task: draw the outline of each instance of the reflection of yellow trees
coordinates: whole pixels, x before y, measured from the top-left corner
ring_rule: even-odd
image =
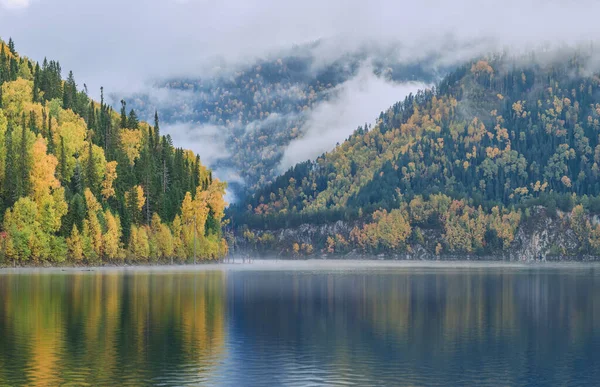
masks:
[[[328,351],[326,359],[315,355],[317,359],[342,372],[352,369],[358,375],[382,377],[378,371],[393,368],[396,360],[403,371],[415,364],[434,364],[437,372],[444,372],[464,363],[461,357],[475,356],[483,349],[493,353],[496,347],[508,348],[515,353],[525,354],[535,344],[540,353],[556,353],[567,349],[579,353],[589,349],[589,341],[600,327],[599,319],[600,301],[593,299],[600,285],[591,276],[575,274],[517,271],[510,269],[445,269],[437,268],[363,273],[284,273],[276,275],[257,273],[252,276],[235,274],[234,291],[240,295],[231,302],[247,337],[261,337],[261,349],[270,344],[275,348],[282,343],[292,343],[318,351]],[[261,299],[260,308],[256,307],[256,299]],[[516,360],[515,368],[523,364]],[[264,309],[274,312],[265,315]],[[515,375],[523,370],[516,369]]]
[[[115,272],[82,273],[62,275],[9,275],[0,277],[0,338],[0,385],[15,385],[14,374],[8,374],[11,364],[23,370],[23,380],[18,384],[39,385],[59,385],[65,383],[78,383],[103,384],[122,379],[124,375],[139,380],[148,380],[156,370],[150,363],[154,356],[165,357],[165,367],[194,366],[206,371],[223,356],[225,335],[225,275],[222,271],[183,274],[142,273],[126,274]],[[183,360],[184,364],[174,364],[174,359]]]
[[[451,346],[458,342],[475,344],[493,338],[525,345],[527,335],[534,334],[528,330],[534,325],[540,337],[550,337],[558,331],[565,333],[563,338],[568,345],[583,346],[594,331],[600,328],[600,301],[591,296],[582,298],[583,289],[591,295],[600,290],[597,284],[583,280],[588,286],[583,286],[578,274],[549,275],[538,272],[526,280],[518,277],[523,274],[510,271],[490,274],[486,269],[474,269],[447,275],[431,273],[411,274],[358,274],[351,277],[331,275],[322,283],[330,313],[336,313],[338,321],[357,321],[360,327],[369,327],[381,337],[393,337],[413,340],[416,346],[438,351],[439,356],[453,353]],[[294,298],[298,300],[305,290],[310,280],[303,278],[294,278]],[[345,308],[348,302],[352,302],[352,308]],[[551,351],[549,340],[547,350]],[[340,346],[340,351],[346,350]]]

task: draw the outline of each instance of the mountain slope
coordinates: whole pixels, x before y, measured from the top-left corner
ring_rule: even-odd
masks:
[[[127,112],[124,104],[120,115],[102,100],[98,103],[89,99],[87,90],[79,91],[72,73],[63,82],[59,62],[44,60],[42,66],[16,53],[12,40],[7,44],[0,42],[0,192],[0,263],[37,264],[64,262],[93,264],[129,261],[153,262],[174,257],[183,260],[195,256],[194,235],[199,239],[197,255],[202,259],[220,258],[228,251],[220,230],[225,204],[223,199],[225,184],[212,178],[212,174],[191,151],[174,147],[170,136],[161,136],[157,116],[153,126],[139,121],[134,110]]]
[[[354,221],[358,224],[346,235],[334,236],[321,248],[325,251],[347,251],[357,248],[367,251],[404,251],[421,238],[422,229],[441,229],[443,238],[436,248],[437,252],[488,252],[492,249],[510,246],[521,221],[529,215],[531,207],[542,204],[554,212],[557,207],[565,211],[599,211],[600,144],[599,140],[600,82],[593,52],[579,50],[556,56],[511,58],[500,55],[473,61],[451,73],[435,89],[421,92],[395,105],[379,117],[378,124],[372,129],[360,128],[345,142],[315,161],[299,164],[244,202],[230,209],[235,225],[261,230],[294,227],[303,223],[328,223],[339,220]],[[590,251],[597,248],[600,228],[575,216],[581,224],[576,229],[583,250]]]
[[[361,49],[331,61],[323,62],[318,51],[321,47],[318,42],[313,45],[301,46],[235,69],[221,69],[212,76],[205,78],[175,78],[157,82],[154,91],[134,95],[127,98],[141,115],[149,118],[157,107],[164,122],[173,125],[174,135],[196,143],[203,149],[211,149],[210,162],[221,173],[230,175],[238,197],[242,198],[276,177],[284,154],[289,145],[306,134],[312,113],[325,102],[336,101],[345,91],[344,86],[363,72],[370,77],[369,81],[376,79],[395,85],[411,82],[431,83],[439,79],[438,74],[447,70],[434,66],[435,58],[413,61],[400,60],[398,52],[391,50]],[[379,107],[372,114],[377,114]]]

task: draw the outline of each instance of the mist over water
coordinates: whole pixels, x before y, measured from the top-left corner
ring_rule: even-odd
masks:
[[[600,375],[600,359],[595,355],[600,347],[600,302],[594,295],[600,291],[600,272],[595,265],[430,264],[382,262],[258,262],[248,265],[215,265],[192,268],[183,267],[61,271],[5,270],[0,273],[0,385],[57,385],[65,383],[101,385],[119,380],[124,384],[192,385],[261,385],[267,380],[274,385],[338,384],[369,385],[593,385]]]

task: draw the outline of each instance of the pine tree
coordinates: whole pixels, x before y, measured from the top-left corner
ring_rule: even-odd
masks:
[[[14,55],[16,55],[16,52],[14,42],[11,37],[10,39],[9,37],[8,47],[10,52]]]
[[[81,164],[78,161],[75,166],[74,172],[71,181],[72,191],[78,193],[83,194],[84,190],[84,180],[82,176]]]
[[[34,111],[32,111],[30,112],[29,123],[29,129],[35,134],[39,133],[36,125],[36,116]]]
[[[140,219],[140,215],[138,199],[137,191],[135,186],[128,191],[127,198],[126,202],[129,215],[128,219],[130,219],[132,224],[139,224]]]
[[[40,90],[40,68],[39,63],[36,63],[35,69],[34,72],[33,93],[33,102],[39,102],[40,100],[39,92]]]
[[[137,117],[137,115],[133,109],[132,109],[129,114],[127,121],[127,127],[131,129],[137,129],[139,125],[139,121]]]
[[[128,121],[127,119],[126,106],[126,102],[123,100],[121,100],[121,117],[120,121],[121,129],[127,128]]]
[[[17,79],[19,71],[19,65],[17,59],[13,56],[10,60],[10,73],[9,71],[10,76],[9,77],[11,81],[15,81]]]
[[[154,134],[155,138],[154,143],[157,150],[160,147],[161,141],[159,123],[159,119],[157,110],[155,110],[154,121]]]
[[[4,45],[0,45],[0,84],[4,83],[10,79],[9,74],[9,70],[7,54],[6,54]]]
[[[6,165],[5,174],[5,183],[3,189],[4,203],[6,207],[10,207],[15,202],[16,192],[17,172],[16,158],[14,152],[12,151],[13,147],[13,140],[12,140],[14,132],[12,126],[9,121],[9,123],[5,137],[5,141],[6,145],[5,148],[7,151],[5,165]]]
[[[97,186],[97,178],[96,173],[93,156],[93,145],[90,139],[88,149],[88,158],[86,168],[87,187],[95,194]]]
[[[63,108],[68,109],[77,110],[75,109],[77,97],[77,86],[75,81],[74,76],[72,71],[70,71],[64,85],[63,92]]]
[[[67,176],[68,172],[67,162],[67,158],[63,136],[61,136],[60,139],[60,151],[59,168],[60,178],[61,182],[65,183],[66,181]]]
[[[25,117],[23,112],[22,120],[21,137],[19,145],[19,158],[17,178],[16,190],[14,199],[16,200],[21,197],[26,196],[29,191],[29,167],[28,162],[29,160],[27,138],[28,130],[25,124]]]
[[[47,135],[49,140],[48,143],[48,152],[52,154],[55,154],[54,143],[54,141],[52,141],[53,134],[52,129],[52,118],[49,114],[48,117],[48,124]]]

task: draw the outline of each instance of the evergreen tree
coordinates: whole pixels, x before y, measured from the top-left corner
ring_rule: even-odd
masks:
[[[17,195],[16,193],[17,189],[18,169],[17,170],[16,156],[12,150],[13,148],[13,142],[12,140],[14,132],[12,129],[12,125],[9,123],[5,137],[5,148],[7,151],[5,165],[6,165],[5,174],[5,183],[2,192],[3,194],[5,207],[9,207],[13,205],[16,200]]]
[[[33,102],[39,102],[40,100],[39,91],[40,93],[40,68],[39,63],[36,63],[35,69],[34,72],[33,93],[33,99],[32,97]]]
[[[159,123],[159,119],[157,110],[155,110],[154,121],[154,134],[155,138],[154,143],[157,150],[161,143],[160,130]]]
[[[29,163],[28,138],[28,130],[25,124],[25,117],[23,113],[21,129],[21,136],[19,144],[19,158],[16,189],[14,199],[16,200],[27,195],[29,191],[29,176],[30,172]]]
[[[10,39],[9,37],[8,47],[10,52],[14,55],[16,55],[16,52],[14,42],[11,37]]]
[[[93,145],[90,140],[88,148],[88,157],[86,169],[86,180],[87,186],[94,194],[96,193],[98,184],[93,156]]]
[[[127,127],[131,129],[137,129],[139,125],[139,121],[137,117],[137,115],[133,109],[131,109],[127,121]]]
[[[130,131],[128,142],[122,140],[120,129],[138,129],[140,122],[133,108],[126,116],[124,100],[120,117],[105,102],[102,87],[100,109],[89,99],[86,85],[79,93],[72,71],[62,84],[60,63],[45,58],[41,65],[15,54],[12,39],[9,45],[0,49],[0,121],[2,182],[0,189],[0,242],[13,243],[23,240],[21,224],[6,223],[17,217],[3,219],[5,211],[30,211],[32,230],[20,247],[30,246],[16,255],[12,249],[6,252],[8,259],[26,261],[63,260],[71,253],[70,259],[87,260],[115,258],[121,254],[119,242],[128,244],[132,227],[140,235],[149,234],[147,239],[168,241],[172,232],[167,225],[158,223],[154,229],[142,227],[142,223],[150,223],[152,212],[161,213],[169,223],[180,210],[182,199],[197,179],[191,168],[199,170],[199,164],[190,162],[182,149],[175,150],[169,137],[160,138],[157,113],[154,126],[147,131]],[[222,240],[213,239],[205,250],[206,257],[222,255]],[[3,94],[10,96],[10,114],[2,110]],[[175,174],[173,161],[175,151],[182,169]],[[172,175],[178,175],[176,187],[172,190],[169,183]],[[161,249],[163,257],[173,253],[166,244]],[[16,80],[23,74],[27,79],[2,87],[7,82]],[[101,194],[106,212],[101,207],[96,196]],[[125,246],[131,253],[140,250],[133,246]],[[31,87],[30,100],[18,100],[29,93]],[[87,138],[82,150],[81,145],[87,129]],[[100,243],[106,243],[108,250],[104,251]],[[118,211],[119,217],[111,216]]]
[[[32,132],[32,133],[36,134],[39,132],[38,129],[36,125],[36,116],[34,111],[32,111],[30,112],[29,121],[29,128]]]
[[[127,117],[126,108],[126,102],[123,100],[121,100],[121,114],[120,125],[121,129],[127,128],[128,121]]]
[[[67,79],[64,84],[63,93],[63,109],[70,109],[75,110],[77,99],[77,86],[75,81],[74,76],[72,71],[70,71]]]
[[[67,158],[64,140],[64,136],[60,136],[60,150],[59,169],[60,180],[65,184],[68,173]]]

